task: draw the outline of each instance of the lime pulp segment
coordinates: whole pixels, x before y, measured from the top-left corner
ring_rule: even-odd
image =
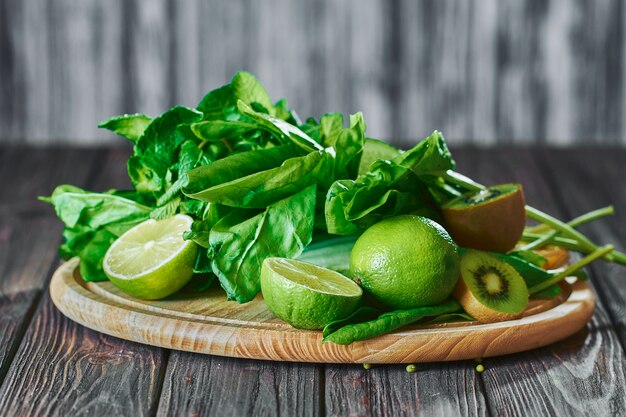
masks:
[[[353,296],[358,297],[362,295],[362,290],[358,285],[348,278],[334,271],[304,262],[281,258],[274,258],[267,261],[269,268],[285,279],[315,291],[328,294],[344,296]]]
[[[142,275],[148,274],[174,259],[189,246],[194,242],[184,240],[182,236],[185,231],[189,230],[192,220],[188,216],[178,215],[169,219],[160,221],[148,220],[131,229],[117,239],[108,251],[104,261],[104,265],[107,271],[121,279],[132,279]]]

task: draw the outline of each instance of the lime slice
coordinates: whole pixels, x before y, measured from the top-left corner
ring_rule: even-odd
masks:
[[[165,220],[147,220],[132,228],[119,237],[111,246],[105,255],[103,262],[103,270],[110,280],[118,287],[134,297],[145,299],[159,299],[175,293],[187,283],[192,276],[197,250],[196,244],[192,241],[183,240],[183,233],[190,228],[193,221],[189,216],[179,214]]]
[[[353,312],[362,297],[362,290],[355,282],[337,272],[301,261],[282,258],[267,258],[262,265],[261,274],[261,288],[266,303],[271,312],[279,318],[298,328],[307,329],[320,329],[330,322],[344,318]]]
[[[368,172],[371,164],[377,160],[389,160],[394,158],[402,152],[400,150],[392,145],[380,140],[371,138],[367,138],[364,143],[363,150],[358,170],[359,175]]]

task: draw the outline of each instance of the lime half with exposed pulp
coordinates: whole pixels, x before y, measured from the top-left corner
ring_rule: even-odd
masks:
[[[362,296],[362,290],[354,281],[337,272],[308,263],[291,259],[281,258],[267,258],[263,263],[261,273],[261,282],[262,294],[269,309],[274,315],[295,327],[305,329],[321,329],[330,322],[344,318],[351,314],[357,306]]]
[[[147,220],[132,228],[120,236],[111,246],[105,255],[103,262],[103,269],[108,278],[118,287],[134,297],[145,299],[160,299],[172,294],[182,288],[192,277],[194,264],[197,252],[197,245],[192,241],[183,240],[183,233],[190,228],[193,221],[189,216],[179,214],[164,220]]]

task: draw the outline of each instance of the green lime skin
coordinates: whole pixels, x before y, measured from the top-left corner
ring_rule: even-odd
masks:
[[[134,297],[147,300],[155,300],[164,298],[173,294],[180,290],[189,282],[193,275],[193,266],[196,258],[197,250],[197,244],[189,244],[174,260],[145,275],[131,279],[120,278],[111,274],[107,274],[112,283],[125,292]]]
[[[322,329],[331,322],[345,318],[355,310],[361,298],[362,291],[358,289],[358,294],[349,296],[319,292],[301,284],[293,281],[270,269],[268,264],[269,257],[263,264],[261,271],[261,285],[263,297],[269,309],[275,316],[299,329],[318,330]],[[350,282],[349,278],[345,277],[346,281]]]
[[[350,269],[353,279],[376,301],[394,309],[408,309],[439,304],[451,295],[459,276],[459,268],[460,259],[457,246],[444,228],[436,222],[424,217],[413,215],[402,215],[383,220],[369,228],[360,236],[351,252]]]

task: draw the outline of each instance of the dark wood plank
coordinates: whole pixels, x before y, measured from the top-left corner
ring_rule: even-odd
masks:
[[[28,312],[32,305],[38,294],[37,290],[29,292],[24,292],[4,297],[0,297],[0,381],[3,380],[9,365],[12,359],[24,329],[24,324],[28,319]]]
[[[23,147],[5,148],[0,167],[0,177],[8,179],[0,191],[0,295],[41,289],[52,264],[57,258],[57,248],[61,240],[62,224],[56,217],[51,206],[37,200],[38,195],[50,195],[56,185],[70,182],[79,186],[83,186],[90,181],[92,174],[97,171],[97,150],[71,150],[59,148],[47,148],[35,149]]]
[[[485,361],[486,370],[482,377],[485,386],[490,413],[496,415],[589,415],[624,414],[626,410],[626,357],[600,299],[593,319],[584,331],[564,341],[545,348],[510,356],[489,359]],[[528,204],[561,217],[568,217],[552,186],[545,178],[545,173],[540,167],[537,154],[519,149],[512,148],[493,151],[466,149],[455,154],[460,165],[459,170],[486,184],[516,181],[523,182]],[[559,158],[556,149],[550,158]],[[598,164],[595,169],[602,170],[602,165]],[[572,209],[576,210],[575,203],[571,202]]]
[[[60,233],[62,227],[51,208],[36,200],[37,195],[48,194],[55,185],[72,179],[80,185],[85,183],[90,175],[95,155],[93,150],[32,149],[23,147],[2,148],[0,159],[0,177],[7,179],[0,191],[0,373],[0,382],[4,380],[6,372],[20,341],[24,330],[30,320],[30,314],[39,298],[51,268],[57,261],[57,247],[61,240]]]
[[[325,399],[327,415],[332,416],[356,415],[361,416],[411,416],[415,415],[438,416],[451,416],[455,415],[472,416],[483,416],[488,414],[479,379],[474,369],[475,362],[461,362],[430,364],[418,364],[416,373],[407,373],[404,365],[393,365],[375,366],[368,370],[359,365],[328,365],[326,371],[326,386]]]
[[[324,413],[320,408],[320,379],[320,365],[261,361],[236,359],[172,351],[169,360],[157,415],[162,416],[256,416],[317,416]]]
[[[613,243],[618,250],[626,251],[626,188],[623,183],[626,173],[626,148],[604,149],[581,149],[561,150],[558,158],[554,158],[548,153],[543,154],[545,165],[552,182],[554,191],[565,204],[564,210],[571,216],[611,204],[615,207],[615,215],[581,227],[582,231],[599,244]],[[595,262],[592,267],[595,286],[598,293],[602,299],[612,323],[619,335],[623,346],[626,346],[626,266],[602,262]]]
[[[156,411],[166,357],[165,352],[161,349],[129,342],[103,335],[85,328],[67,319],[53,306],[46,290],[8,370],[0,391],[0,415],[75,415],[79,414],[102,415],[153,415]],[[87,188],[107,189],[113,186],[127,186],[125,163],[128,149],[116,149],[109,152],[97,152],[100,162],[92,165],[95,175],[87,180]],[[60,224],[55,238],[48,239],[55,251],[60,239]],[[46,282],[52,271],[48,263],[48,269],[38,278],[41,283]],[[61,222],[51,217],[56,224]],[[34,231],[30,238],[35,240]],[[19,335],[19,330],[12,333]],[[74,177],[72,183],[79,179]]]
[[[97,149],[89,149],[50,147],[36,148],[23,146],[4,147],[0,161],[0,177],[5,181],[3,186],[0,190],[0,213],[5,214],[11,212],[18,212],[28,214],[40,214],[44,212],[53,216],[55,215],[48,205],[37,200],[39,195],[49,195],[57,185],[67,183],[84,186],[89,177],[95,170],[95,165],[101,150]]]
[[[0,391],[0,409],[3,416],[43,415],[50,416],[85,415],[96,416],[146,416],[153,415],[158,400],[160,371],[162,362],[161,350],[113,338],[87,329],[67,319],[55,308],[46,292],[32,322],[25,335]]]

